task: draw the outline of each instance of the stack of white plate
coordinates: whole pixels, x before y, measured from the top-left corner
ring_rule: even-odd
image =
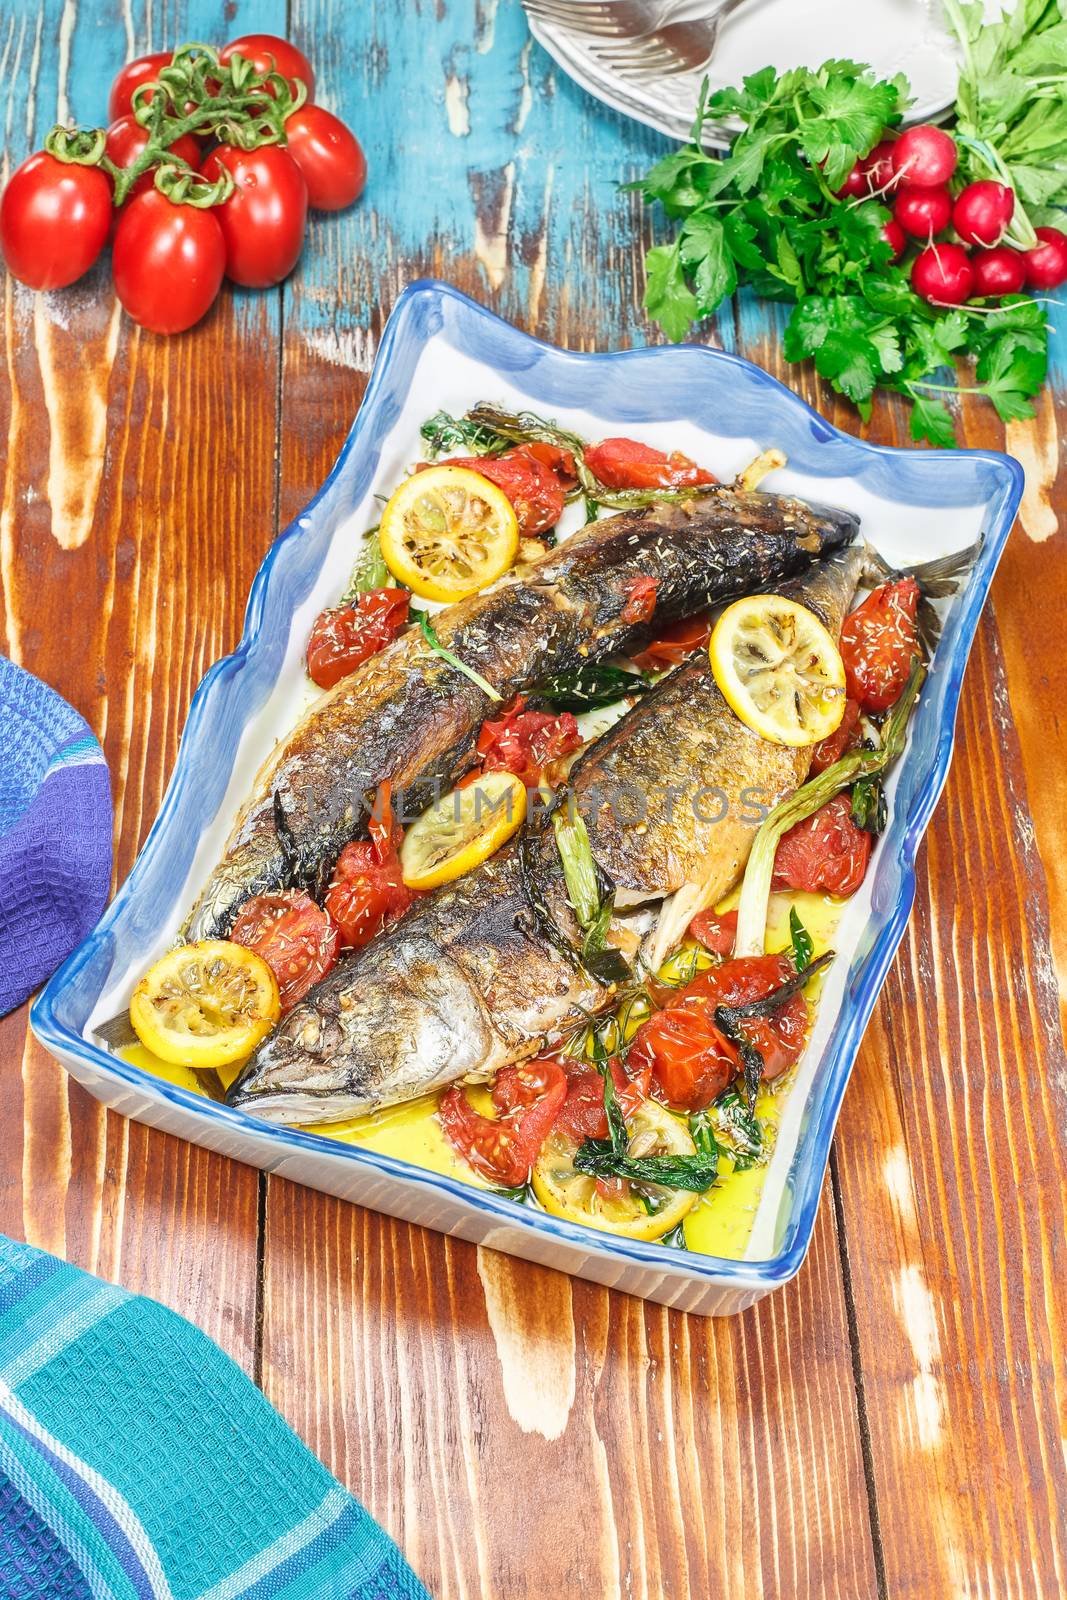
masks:
[[[769,64],[779,72],[798,66],[815,67],[828,60],[845,58],[869,64],[881,79],[903,72],[911,84],[913,102],[907,120],[921,121],[940,116],[954,100],[958,66],[956,49],[945,28],[940,0],[750,0],[723,22],[715,55],[707,71],[712,90],[740,83],[743,77]],[[595,52],[600,40],[529,17],[531,32],[567,74],[605,104],[675,138],[686,139],[691,127],[703,72],[647,79],[626,77],[605,65]],[[730,135],[724,127],[705,126],[705,144],[723,148]],[[701,11],[697,0],[679,15],[691,16]],[[997,12],[998,0],[987,0],[986,12]],[[714,0],[708,0],[707,10],[716,10]]]

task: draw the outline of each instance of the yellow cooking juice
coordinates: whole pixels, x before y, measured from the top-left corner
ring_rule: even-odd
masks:
[[[697,1200],[683,1222],[685,1243],[690,1251],[732,1259],[744,1256],[761,1194],[783,1104],[795,1074],[791,1071],[759,1091],[755,1115],[764,1133],[764,1150],[758,1162],[736,1168],[728,1150],[723,1149],[715,1185]],[[483,1189],[492,1187],[459,1156],[446,1139],[436,1114],[437,1093],[370,1114],[305,1130],[321,1137],[369,1149]],[[843,903],[831,897],[799,892],[771,896],[767,932],[767,950],[775,952],[790,945],[789,914],[793,906],[811,937],[816,956],[830,947]],[[214,1075],[166,1063],[138,1044],[121,1050],[123,1059],[171,1083],[216,1099],[241,1070],[239,1062]],[[689,944],[666,964],[677,969],[677,978],[686,979],[701,956],[700,949]],[[492,1116],[493,1105],[487,1088],[475,1085],[468,1090],[475,1110]],[[811,1005],[816,1001],[820,979],[816,975],[806,995]],[[738,897],[736,892],[718,906],[720,913],[735,907]]]

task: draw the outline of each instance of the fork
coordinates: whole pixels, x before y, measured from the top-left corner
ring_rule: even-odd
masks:
[[[587,48],[599,64],[625,77],[640,79],[700,71],[709,64],[714,54],[722,21],[745,0],[723,0],[712,15],[664,24],[641,38],[610,44],[590,43]]]
[[[680,0],[522,0],[527,13],[538,20],[563,27],[578,35],[635,40],[663,26],[679,8]]]

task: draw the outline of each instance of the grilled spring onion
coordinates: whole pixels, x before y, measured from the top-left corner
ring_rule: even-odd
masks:
[[[385,587],[394,582],[382,556],[376,526],[365,535],[361,552],[341,599],[341,604],[350,604],[360,595]]]
[[[486,456],[497,455],[507,448],[509,441],[493,429],[464,417],[456,418],[441,410],[422,424],[420,431],[430,458],[435,459],[447,451],[466,449],[471,455]]]
[[[552,819],[569,898],[579,924],[583,931],[582,954],[588,958],[603,952],[614,906],[614,887],[607,885],[595,862],[585,822],[576,807],[555,810]]]
[[[834,960],[834,952],[829,951],[807,965],[792,978],[761,999],[737,1006],[718,1005],[714,1012],[714,1021],[717,1028],[738,1050],[743,1069],[748,1111],[754,1112],[757,1092],[763,1075],[764,1063],[761,1052],[751,1042],[745,1032],[744,1023],[752,1019],[766,1017],[801,990],[814,975]]]
[[[778,841],[793,826],[815,813],[829,800],[858,781],[882,775],[903,750],[908,719],[926,674],[924,664],[915,660],[906,687],[883,725],[881,746],[875,750],[860,749],[845,756],[799,788],[767,815],[755,837],[743,881],[739,904],[735,957],[764,954],[769,895]]]
[[[419,626],[430,649],[471,681],[494,702],[500,702],[502,697],[484,677],[465,663],[451,651],[442,645],[435,632],[427,611],[419,610],[416,614]]]
[[[607,665],[584,664],[572,672],[558,674],[544,680],[531,691],[532,696],[544,700],[556,710],[578,713],[613,704],[625,696],[642,695],[652,687],[644,675]]]

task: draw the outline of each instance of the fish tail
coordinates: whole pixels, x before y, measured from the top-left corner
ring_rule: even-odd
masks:
[[[919,584],[920,594],[916,620],[920,639],[928,655],[933,653],[941,634],[941,618],[932,603],[934,599],[947,597],[956,593],[975,565],[984,543],[983,533],[971,546],[926,563],[900,568],[893,567],[869,544],[865,545],[864,579],[878,583],[911,577]]]

